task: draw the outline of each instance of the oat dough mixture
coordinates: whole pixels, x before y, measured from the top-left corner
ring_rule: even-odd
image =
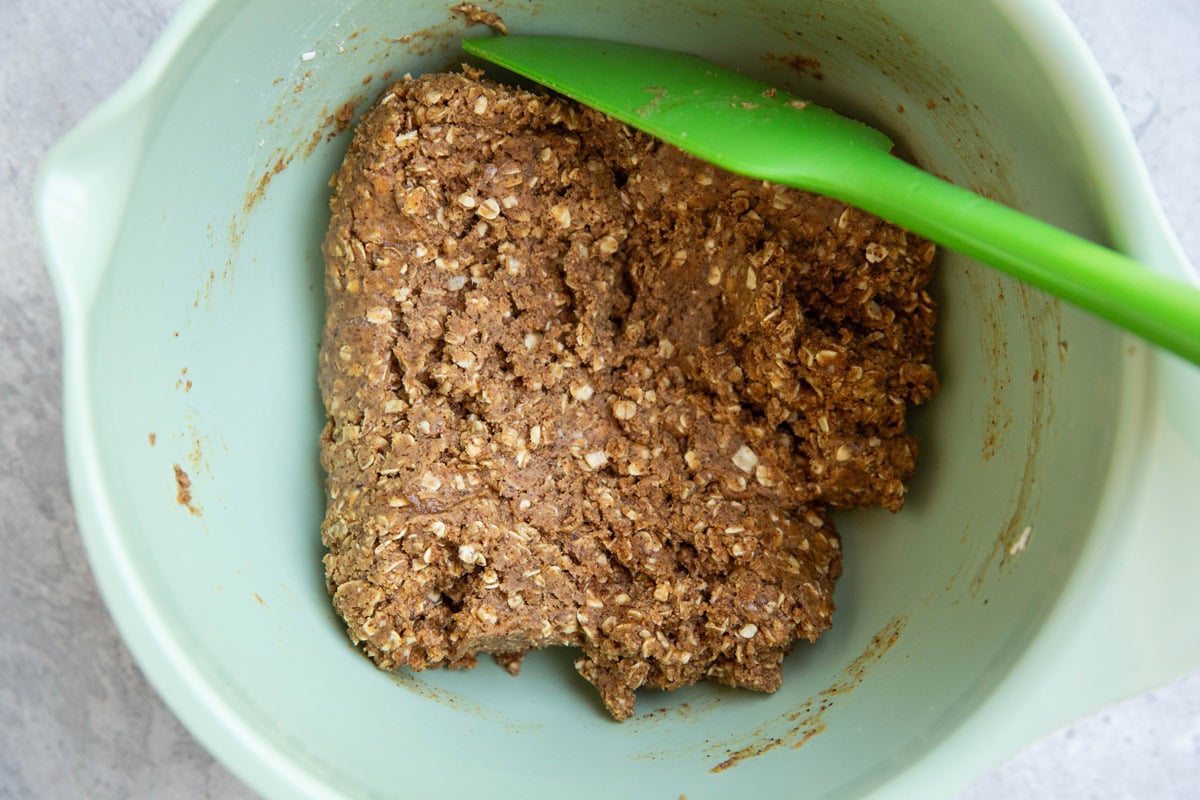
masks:
[[[396,82],[363,119],[333,185],[332,220],[325,243],[327,308],[318,376],[330,420],[320,439],[329,500],[323,530],[328,587],[354,641],[383,669],[469,668],[486,652],[515,674],[524,652],[556,644],[580,648],[576,666],[618,720],[630,716],[638,687],[672,689],[706,679],[770,693],[781,685],[781,661],[798,639],[815,640],[830,624],[841,553],[828,508],[901,507],[918,446],[905,429],[906,407],[929,399],[937,385],[930,363],[935,307],[926,290],[934,249],[930,243],[836,201],[727,174],[588,109],[492,83],[469,69]]]

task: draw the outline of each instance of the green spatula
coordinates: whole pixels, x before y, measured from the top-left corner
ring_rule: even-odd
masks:
[[[631,45],[574,38],[511,36],[465,40],[466,51],[538,82],[732,172],[827,195],[877,215],[948,248],[954,249],[1069,301],[1200,365],[1200,288],[1162,276],[1130,258],[1070,234],[936,178],[889,154],[893,143],[880,132],[723,67],[690,55]]]

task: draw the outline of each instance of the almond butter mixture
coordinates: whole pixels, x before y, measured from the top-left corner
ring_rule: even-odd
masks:
[[[782,660],[798,639],[814,640],[831,625],[833,583],[841,570],[840,543],[827,509],[902,505],[918,444],[905,430],[906,408],[929,399],[937,385],[930,363],[935,307],[927,292],[933,245],[836,201],[728,174],[575,104],[491,83],[470,70],[400,80],[368,112],[333,183],[332,220],[325,243],[327,312],[320,357],[320,385],[330,420],[320,440],[329,500],[323,531],[328,587],[353,639],[383,669],[471,668],[487,652],[515,674],[524,652],[556,644],[580,648],[576,666],[618,720],[632,715],[638,687],[672,689],[706,679],[767,692],[780,686]]]

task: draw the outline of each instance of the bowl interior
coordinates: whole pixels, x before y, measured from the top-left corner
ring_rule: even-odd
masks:
[[[735,785],[782,789],[802,783],[811,797],[851,795],[876,785],[950,734],[999,680],[1044,617],[1089,533],[1116,426],[1121,336],[1088,317],[952,253],[941,255],[936,291],[942,309],[937,359],[944,389],[911,419],[923,439],[921,464],[904,513],[842,513],[846,560],[832,633],[790,656],[783,690],[770,697],[701,686],[670,694],[642,693],[638,717],[618,726],[608,718],[563,651],[534,654],[517,680],[488,662],[466,673],[383,674],[352,648],[324,590],[318,527],[325,506],[315,443],[324,418],[314,378],[322,312],[321,241],[328,218],[328,182],[349,140],[339,121],[369,103],[392,77],[455,65],[460,37],[480,33],[432,2],[217,2],[170,65],[153,94],[154,117],[112,260],[86,324],[88,377],[84,387],[101,463],[100,482],[145,612],[188,660],[227,714],[310,777],[354,796],[474,794],[475,784],[446,778],[467,767],[503,794],[524,787],[608,796],[633,789],[655,796],[715,797]],[[1105,240],[1107,226],[1090,199],[1091,170],[1051,80],[1000,5],[864,0],[841,3],[753,0],[727,12],[717,0],[582,3],[513,1],[498,7],[512,31],[624,39],[702,53],[887,129],[924,168],[1089,237]],[[242,775],[264,791],[281,786],[266,765]],[[178,502],[176,466],[188,475],[194,514]]]

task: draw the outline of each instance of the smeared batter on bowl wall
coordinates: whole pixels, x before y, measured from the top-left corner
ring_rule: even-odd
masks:
[[[905,429],[906,407],[929,399],[937,385],[930,361],[935,310],[927,292],[933,245],[833,200],[729,175],[587,109],[487,82],[470,72],[400,81],[366,114],[334,185],[331,226],[325,242],[327,314],[320,361],[321,388],[330,419],[320,441],[329,501],[323,532],[329,588],[354,640],[383,668],[474,667],[477,654],[492,653],[514,673],[524,652],[555,644],[582,648],[576,666],[619,720],[631,715],[637,687],[677,688],[705,678],[766,692],[779,688],[782,658],[799,638],[814,640],[831,624],[833,584],[841,569],[840,544],[826,509],[871,506],[900,510],[918,448]]]
[[[752,734],[750,743],[735,747],[726,745],[724,751],[727,757],[710,770],[715,773],[722,772],[743,762],[786,745],[794,749],[800,748],[826,729],[825,715],[833,707],[836,700],[850,694],[862,683],[870,669],[884,657],[898,641],[907,624],[907,617],[899,615],[889,620],[887,624],[873,635],[863,652],[844,668],[841,678],[825,689],[789,711],[786,716],[786,727],[772,735],[765,733],[771,726],[766,726]],[[776,725],[781,720],[773,720]]]

